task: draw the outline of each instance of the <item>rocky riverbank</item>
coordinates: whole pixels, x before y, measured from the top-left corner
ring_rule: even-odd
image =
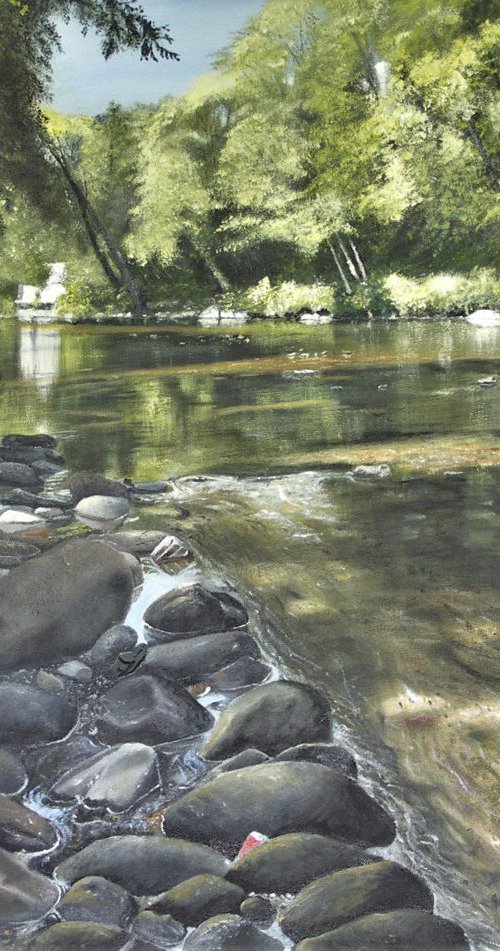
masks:
[[[0,446],[0,483],[5,487],[0,513],[0,746],[0,946],[48,951],[121,949],[135,951],[176,948],[187,951],[357,949],[395,947],[402,951],[435,951],[470,947],[460,927],[433,914],[434,899],[425,881],[387,856],[398,830],[383,804],[371,799],[357,779],[357,766],[349,752],[332,743],[332,710],[313,685],[283,679],[258,646],[258,624],[236,594],[208,576],[189,577],[196,560],[187,539],[171,533],[167,523],[150,532],[133,530],[134,509],[166,496],[168,483],[130,484],[92,473],[67,473],[53,437],[9,435]],[[151,576],[165,581],[150,598],[144,598]],[[128,625],[131,608],[141,624]]]

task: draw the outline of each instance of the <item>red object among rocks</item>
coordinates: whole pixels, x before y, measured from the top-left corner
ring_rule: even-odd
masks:
[[[255,831],[249,833],[242,845],[236,857],[235,861],[241,858],[258,846],[259,846],[270,839],[263,834]]]

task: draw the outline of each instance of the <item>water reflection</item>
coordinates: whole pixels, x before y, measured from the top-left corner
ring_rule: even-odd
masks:
[[[19,374],[23,380],[35,382],[39,392],[48,396],[52,386],[59,376],[61,353],[61,334],[56,330],[52,329],[48,330],[37,327],[19,327]]]

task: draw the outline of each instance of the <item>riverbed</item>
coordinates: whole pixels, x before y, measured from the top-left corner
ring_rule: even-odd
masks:
[[[116,477],[171,479],[177,523],[203,557],[253,603],[268,651],[287,672],[315,683],[332,700],[339,739],[358,756],[366,785],[389,796],[399,823],[402,852],[429,881],[438,898],[436,911],[460,921],[478,950],[499,948],[498,885],[500,881],[498,808],[499,772],[500,592],[500,386],[481,387],[477,380],[496,375],[500,362],[500,329],[479,329],[458,323],[410,323],[344,324],[321,327],[265,323],[224,330],[178,327],[32,327],[0,320],[0,424],[2,432],[44,430],[57,436],[71,470],[94,468]],[[156,527],[162,506],[145,506],[134,527]],[[363,474],[351,474],[359,466],[390,466]]]

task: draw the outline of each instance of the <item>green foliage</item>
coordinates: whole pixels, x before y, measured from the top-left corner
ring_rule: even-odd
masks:
[[[277,286],[272,286],[269,278],[265,277],[255,286],[250,288],[243,294],[237,297],[238,306],[243,307],[253,314],[265,317],[280,317],[297,315],[306,311],[316,312],[321,311],[331,312],[333,308],[334,290],[332,286],[322,284],[306,285],[298,284],[293,281],[284,282]]]
[[[468,274],[435,274],[419,280],[405,277],[398,274],[389,274],[383,282],[385,292],[397,315],[406,318],[440,316],[454,316],[466,314],[483,307],[500,308],[500,279],[494,269],[477,269]]]

